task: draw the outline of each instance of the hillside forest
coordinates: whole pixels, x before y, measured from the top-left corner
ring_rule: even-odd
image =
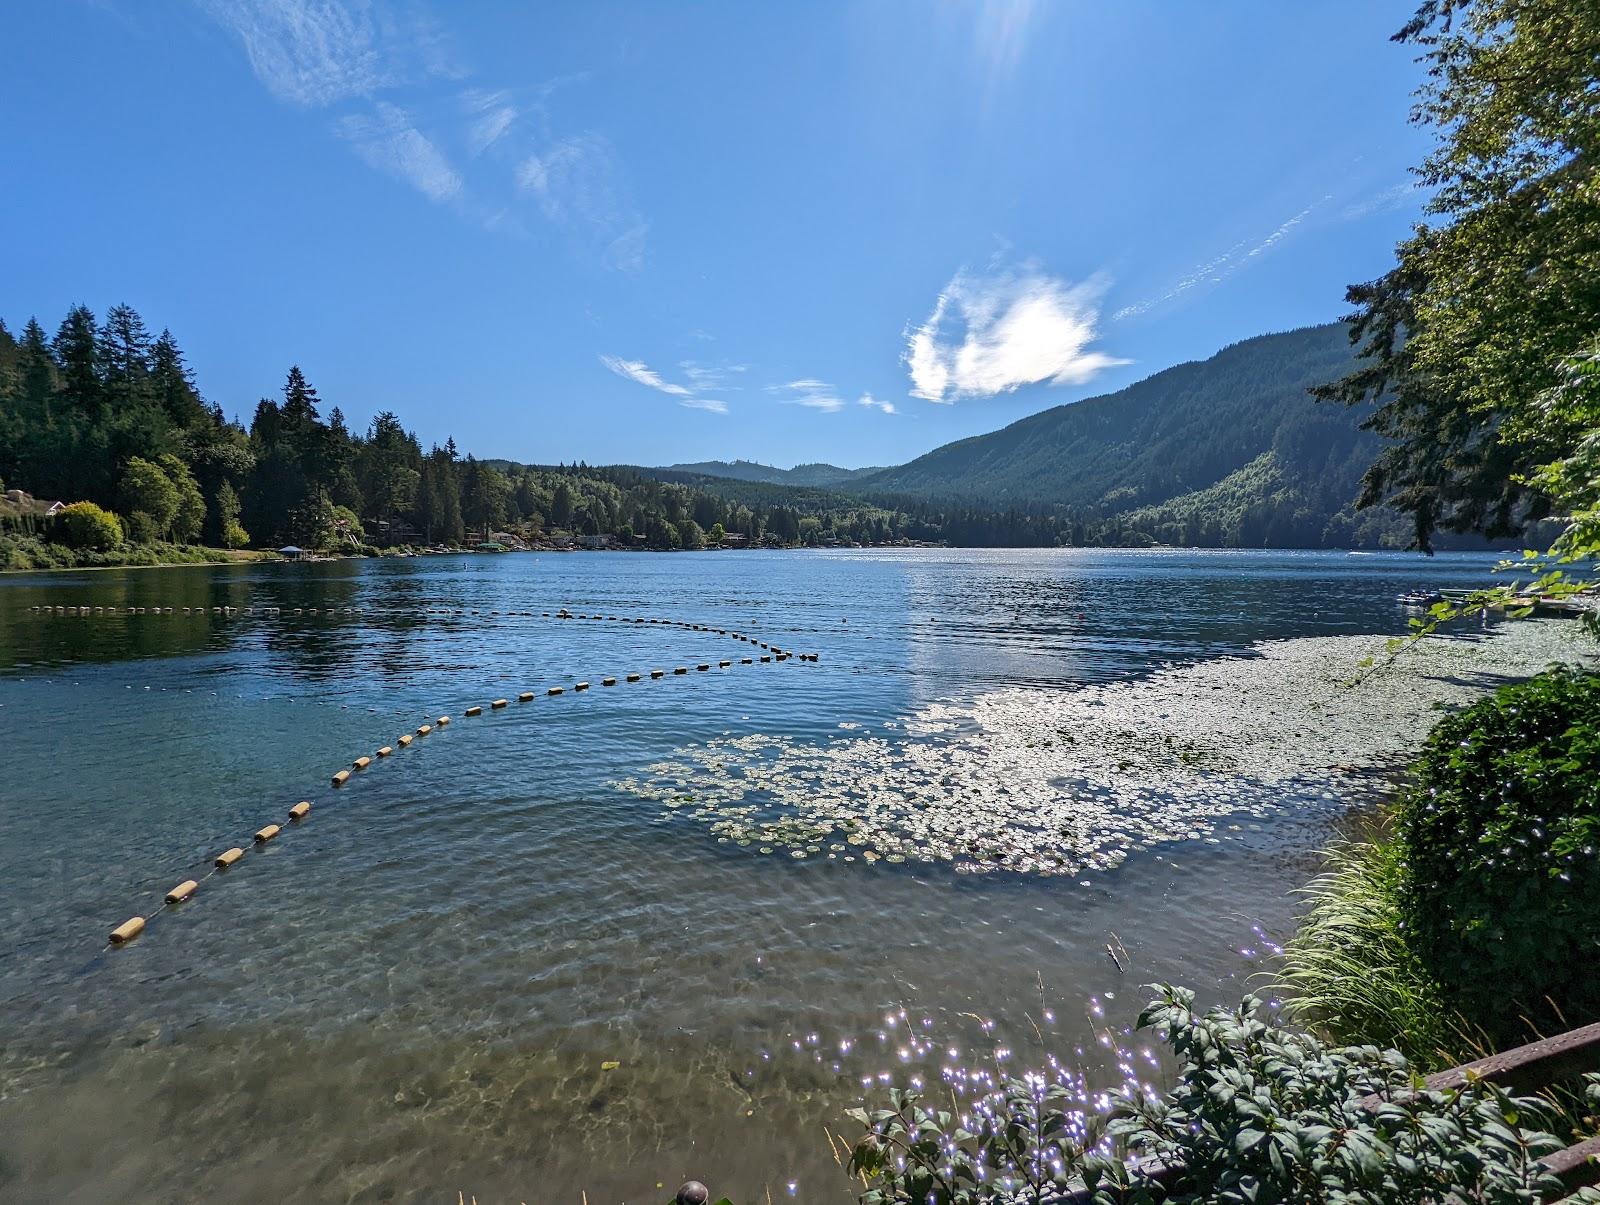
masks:
[[[994,433],[947,446],[897,469],[828,472],[826,466],[725,476],[683,468],[527,464],[460,454],[452,440],[425,448],[394,411],[380,411],[363,430],[351,430],[339,406],[326,404],[299,367],[290,367],[277,397],[259,399],[246,426],[204,396],[172,332],[153,335],[136,309],[117,304],[100,318],[80,304],[51,333],[31,318],[17,335],[0,322],[0,489],[21,489],[36,498],[85,504],[65,523],[0,509],[0,537],[10,540],[9,567],[30,567],[19,541],[54,541],[107,555],[118,543],[200,545],[222,549],[296,547],[327,551],[474,544],[505,533],[530,542],[556,538],[655,551],[721,544],[803,546],[926,542],[965,546],[1146,545],[1360,547],[1405,543],[1407,528],[1391,513],[1353,510],[1360,474],[1377,449],[1352,411],[1315,403],[1305,391],[1349,368],[1348,337],[1339,324],[1246,341],[1202,363],[1181,365],[1110,396],[1055,408]]]

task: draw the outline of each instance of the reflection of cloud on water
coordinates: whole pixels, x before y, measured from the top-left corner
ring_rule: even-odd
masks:
[[[1259,643],[1249,658],[1226,658],[1162,670],[1144,679],[1058,691],[1006,688],[966,702],[931,703],[883,733],[848,730],[824,745],[758,734],[694,745],[616,786],[706,824],[716,838],[765,854],[856,860],[947,862],[963,874],[999,870],[1054,875],[1114,867],[1133,851],[1176,840],[1222,841],[1248,817],[1352,796],[1346,771],[1387,764],[1416,746],[1441,706],[1461,704],[1498,682],[1536,672],[1552,660],[1588,655],[1569,625],[1554,622],[1509,624],[1487,639],[1433,639],[1404,654],[1398,666],[1351,683],[1362,657],[1383,652],[1382,640],[1368,637],[1307,638]]]

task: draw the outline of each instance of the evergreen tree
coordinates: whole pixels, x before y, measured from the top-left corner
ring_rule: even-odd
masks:
[[[1378,280],[1350,287],[1348,298],[1356,308],[1352,334],[1363,361],[1357,371],[1318,391],[1325,398],[1354,404],[1379,403],[1367,425],[1391,441],[1367,472],[1361,505],[1387,502],[1412,514],[1417,542],[1426,547],[1435,528],[1509,535],[1548,504],[1523,484],[1540,465],[1565,453],[1577,434],[1538,400],[1562,375],[1564,362],[1600,335],[1600,288],[1593,267],[1600,229],[1593,176],[1600,140],[1595,81],[1600,52],[1600,7],[1563,0],[1427,0],[1394,39],[1418,46],[1429,69],[1412,117],[1437,133],[1438,141],[1417,172],[1423,185],[1435,190],[1429,206],[1433,219],[1396,247],[1397,266]]]
[[[95,317],[86,306],[78,305],[71,310],[61,324],[53,340],[52,350],[60,373],[62,399],[75,414],[98,416],[104,399]]]
[[[152,394],[173,426],[182,429],[200,429],[222,425],[207,409],[196,388],[193,377],[170,330],[164,329],[151,347],[149,357],[149,375]]]
[[[105,401],[120,411],[126,411],[147,401],[151,395],[151,340],[142,318],[130,305],[119,304],[108,311],[98,338],[99,368]]]

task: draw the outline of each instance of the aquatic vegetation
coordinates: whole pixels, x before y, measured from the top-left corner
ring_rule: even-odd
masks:
[[[755,733],[694,745],[613,785],[703,824],[721,842],[847,861],[945,863],[959,874],[1006,872],[1076,877],[1116,867],[1132,852],[1174,842],[1227,840],[1247,822],[1282,812],[1324,809],[1370,794],[1367,771],[1388,766],[1415,748],[1439,707],[1470,702],[1487,686],[1527,675],[1572,650],[1571,634],[1558,623],[1521,623],[1477,639],[1442,639],[1427,646],[1406,668],[1350,681],[1351,667],[1382,640],[1354,637],[1309,638],[1258,643],[1249,656],[1164,668],[1145,678],[1059,691],[1019,687],[927,706],[878,732],[852,726],[826,743]]]

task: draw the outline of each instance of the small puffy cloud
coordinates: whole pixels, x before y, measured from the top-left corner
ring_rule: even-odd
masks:
[[[885,414],[893,415],[897,413],[895,405],[889,401],[876,399],[869,393],[865,393],[858,400],[858,405],[869,408],[875,408]]]
[[[978,277],[959,272],[942,291],[927,321],[907,330],[903,356],[912,384],[911,395],[935,402],[949,402],[968,397],[991,397],[1032,383],[1082,384],[1104,369],[1128,362],[1090,349],[1098,334],[1100,282],[1073,285],[1035,270]]]

